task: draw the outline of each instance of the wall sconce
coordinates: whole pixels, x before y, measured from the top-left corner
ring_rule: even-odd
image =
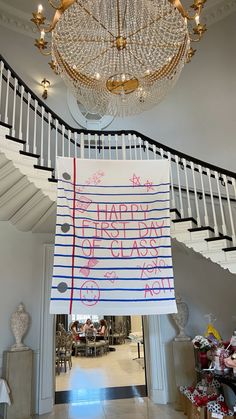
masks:
[[[42,86],[44,90],[43,89],[42,97],[45,101],[46,100],[48,96],[48,89],[50,85],[50,81],[45,78],[41,81],[41,86]]]

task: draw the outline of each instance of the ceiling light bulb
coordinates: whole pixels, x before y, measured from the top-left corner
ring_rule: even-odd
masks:
[[[126,78],[125,74],[122,74],[121,77],[122,82],[124,82]]]
[[[98,80],[100,80],[101,76],[97,71],[95,74],[95,78]]]
[[[38,13],[41,14],[43,9],[43,7],[40,3],[40,5],[38,5]]]
[[[200,19],[199,15],[196,15],[195,18],[196,25],[198,25],[200,21]]]
[[[150,69],[147,69],[145,72],[146,75],[150,75]]]
[[[43,29],[41,32],[40,39],[43,40],[44,40],[45,36],[45,32]]]

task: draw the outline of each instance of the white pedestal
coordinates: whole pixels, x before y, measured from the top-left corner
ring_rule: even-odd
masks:
[[[173,341],[173,352],[175,375],[175,379],[177,388],[187,385],[188,386],[192,385],[196,380],[195,362],[193,345],[191,341]],[[178,391],[175,409],[177,410],[181,410],[179,393]]]
[[[33,355],[32,350],[19,351],[4,351],[3,358],[3,371],[2,373],[3,377],[8,383],[10,390],[11,406],[4,404],[2,409],[4,419],[31,419],[32,403],[32,377]]]

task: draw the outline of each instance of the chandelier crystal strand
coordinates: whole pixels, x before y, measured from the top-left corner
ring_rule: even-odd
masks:
[[[56,73],[60,75],[76,97],[88,110],[104,115],[124,116],[140,113],[151,108],[156,104],[160,102],[177,81],[185,63],[190,60],[194,53],[190,49],[190,35],[187,20],[196,21],[194,32],[200,38],[206,29],[199,22],[199,16],[205,0],[194,0],[194,7],[196,12],[191,18],[178,0],[61,0],[61,4],[56,13],[51,28],[44,30],[51,33],[51,50],[52,60],[50,64]],[[41,52],[45,53],[45,40],[41,38],[35,42]],[[44,18],[40,10],[40,14],[34,13],[34,22],[41,30],[40,19]]]

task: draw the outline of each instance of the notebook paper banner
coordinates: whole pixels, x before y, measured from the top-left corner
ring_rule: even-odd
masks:
[[[176,312],[170,233],[170,199],[169,162],[165,160],[134,161],[77,159],[71,158],[58,158],[58,184],[57,213],[53,272],[50,309],[51,313],[78,314],[131,315],[166,314]]]

